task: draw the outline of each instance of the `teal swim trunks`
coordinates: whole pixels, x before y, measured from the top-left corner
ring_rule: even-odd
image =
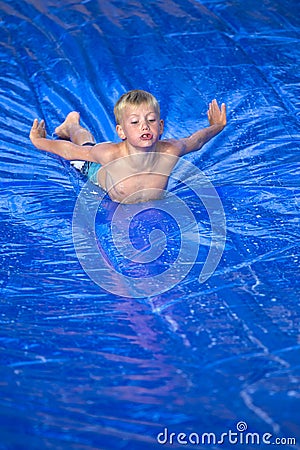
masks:
[[[97,185],[99,185],[97,177],[98,170],[101,168],[101,164],[93,162],[86,161],[80,170],[82,174],[88,178],[91,182]],[[87,142],[82,145],[84,146],[93,146],[96,144],[92,142]]]
[[[89,180],[93,183],[97,185],[99,185],[97,177],[98,172],[101,167],[101,164],[93,162],[90,162],[86,161],[83,166],[81,170],[81,173],[85,176],[87,176]]]

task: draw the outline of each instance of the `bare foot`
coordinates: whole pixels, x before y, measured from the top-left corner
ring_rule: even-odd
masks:
[[[79,125],[80,115],[78,112],[74,111],[69,113],[66,117],[65,121],[59,126],[55,129],[55,134],[61,138],[64,139],[70,139],[70,128],[75,125]]]

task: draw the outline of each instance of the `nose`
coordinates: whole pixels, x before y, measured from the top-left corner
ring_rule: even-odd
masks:
[[[149,130],[149,125],[147,121],[148,120],[144,120],[141,125],[143,131],[144,130]]]

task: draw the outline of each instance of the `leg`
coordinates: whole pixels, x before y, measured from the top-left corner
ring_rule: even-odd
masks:
[[[80,120],[80,116],[78,112],[72,111],[74,112],[69,113],[63,123],[55,129],[55,132],[60,138],[68,140],[78,145],[82,145],[89,142],[94,143],[96,142],[93,135],[86,129],[81,126],[79,122]]]

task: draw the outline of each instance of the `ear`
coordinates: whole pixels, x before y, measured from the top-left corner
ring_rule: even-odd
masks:
[[[117,124],[116,126],[116,130],[119,137],[123,140],[127,139],[126,138],[126,136],[123,129],[121,125]]]
[[[161,118],[160,123],[160,135],[164,134],[163,133],[164,127],[164,122]]]

